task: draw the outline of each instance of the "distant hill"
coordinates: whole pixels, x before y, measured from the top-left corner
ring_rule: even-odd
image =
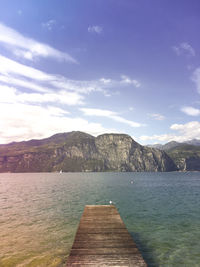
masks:
[[[200,171],[200,140],[196,139],[192,139],[194,140],[190,140],[183,143],[179,143],[175,141],[169,142],[164,145],[159,144],[153,145],[148,146],[150,147],[155,147],[160,150],[165,151],[174,162],[176,165],[178,170],[183,171]]]
[[[177,146],[167,150],[166,153],[170,156],[177,166],[178,169],[184,171],[200,171],[200,146],[196,146],[188,144],[180,144]]]
[[[106,134],[95,137],[82,132],[72,132],[68,133],[60,133],[44,139],[10,143],[5,145],[0,145],[0,172],[54,172],[62,170],[63,171],[79,172],[86,171],[173,171],[178,169],[175,164],[165,151],[161,151],[153,148],[142,146],[133,140],[130,136],[123,134]]]
[[[146,146],[148,147],[162,150],[163,145],[161,144],[152,144],[150,145],[150,144]]]
[[[170,149],[178,146],[182,144],[183,143],[179,143],[175,141],[170,141],[172,142],[169,142],[163,145],[161,144],[147,145],[149,147],[155,148],[161,150],[166,151]]]
[[[187,144],[196,146],[200,146],[200,140],[196,139],[192,139],[194,140],[189,140],[181,143],[174,141],[169,142],[165,144],[164,145],[160,144],[146,145],[149,147],[150,147],[166,151],[176,147],[179,146],[183,146],[181,145]]]
[[[170,141],[172,142],[169,142],[162,146],[162,150],[167,151],[171,149],[179,146],[183,144],[175,141]]]
[[[186,143],[191,145],[200,146],[200,140],[196,139],[191,139],[193,140],[190,140],[184,143]]]

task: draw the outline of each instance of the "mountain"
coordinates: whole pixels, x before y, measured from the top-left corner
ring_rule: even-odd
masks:
[[[179,144],[179,145],[168,150],[166,152],[169,156],[175,163],[180,171],[200,171],[200,146],[196,146],[188,144]]]
[[[165,151],[166,151],[173,148],[178,146],[183,144],[175,141],[170,141],[172,142],[169,142],[163,145],[161,144],[148,145],[148,147],[150,147]]]
[[[172,142],[169,142],[162,146],[162,150],[167,151],[178,146],[179,146],[183,144],[175,141],[170,141]]]
[[[193,139],[191,140],[190,140],[184,143],[186,143],[191,145],[200,146],[200,140],[198,139]]]
[[[60,133],[44,139],[10,143],[5,145],[0,145],[0,172],[53,172],[61,170],[74,172],[85,171],[173,171],[178,169],[170,157],[163,151],[143,146],[134,141],[130,136],[123,134],[106,134],[95,137],[82,132],[71,132],[69,133]]]
[[[200,140],[198,139],[191,139],[193,140],[189,140],[181,143],[174,141],[169,142],[165,144],[164,145],[160,144],[146,145],[149,147],[158,149],[166,151],[176,147],[179,146],[183,146],[181,145],[187,144],[196,146],[200,146]]]
[[[146,146],[148,147],[162,150],[163,145],[161,144],[150,144]]]

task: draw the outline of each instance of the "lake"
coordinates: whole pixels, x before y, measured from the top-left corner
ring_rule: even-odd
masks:
[[[79,221],[85,205],[90,204],[108,204],[111,199],[119,212],[128,229],[149,266],[200,266],[200,172],[146,173],[110,173],[46,173],[0,174],[0,266],[64,266],[70,251]]]

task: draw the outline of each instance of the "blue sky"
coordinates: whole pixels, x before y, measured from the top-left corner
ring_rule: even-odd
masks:
[[[38,1],[34,0],[0,0],[0,143],[47,137],[56,133],[77,130],[87,132],[95,136],[104,133],[118,132],[128,134],[141,144],[162,143],[175,140],[180,142],[195,138],[200,139],[200,39],[199,35],[200,23],[200,0],[162,0],[61,0],[57,1],[49,0]]]

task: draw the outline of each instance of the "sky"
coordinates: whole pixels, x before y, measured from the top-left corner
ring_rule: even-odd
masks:
[[[200,139],[200,7],[200,0],[58,0],[0,0],[0,144],[16,141],[45,138],[57,133],[76,131],[83,131],[95,136],[106,133],[125,133],[141,144],[167,143],[172,140],[182,142],[196,138]]]

